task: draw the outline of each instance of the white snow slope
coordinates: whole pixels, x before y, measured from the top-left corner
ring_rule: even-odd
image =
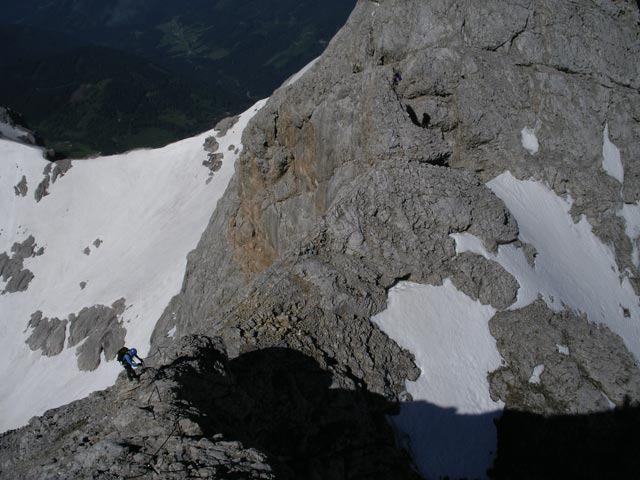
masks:
[[[481,478],[491,464],[497,443],[493,420],[503,408],[503,403],[491,401],[487,373],[500,367],[501,361],[494,339],[489,332],[488,321],[496,312],[491,306],[482,305],[457,290],[448,279],[442,286],[421,285],[403,282],[390,290],[387,309],[372,319],[384,332],[415,355],[416,362],[422,373],[416,382],[407,382],[407,389],[414,401],[402,405],[399,416],[391,418],[396,428],[406,436],[405,441],[421,473],[428,479],[436,479],[446,476],[454,478]]]
[[[517,279],[520,285],[517,302],[510,308],[521,308],[531,303],[541,296],[552,309],[559,311],[566,307],[585,314],[590,321],[606,325],[621,337],[630,351],[640,361],[640,300],[634,291],[626,275],[619,271],[613,251],[596,236],[586,218],[582,218],[575,224],[569,212],[572,204],[572,200],[559,197],[545,185],[535,181],[519,181],[507,172],[492,180],[488,185],[505,203],[518,222],[521,240],[534,246],[537,254],[533,268],[527,261],[523,251],[512,245],[501,246],[496,254],[488,253],[479,239],[468,234],[454,235],[458,252],[471,251],[498,262]]]
[[[486,373],[499,368],[501,360],[488,329],[488,322],[495,312],[491,307],[481,305],[455,289],[447,279],[441,287],[401,283],[390,291],[388,309],[372,319],[393,339],[414,354],[422,373],[417,382],[407,382],[407,391],[412,394],[413,402],[403,403],[399,418],[392,420],[407,442],[422,474],[428,479],[451,477],[485,478],[496,443],[496,432],[491,420],[499,414],[503,406],[490,400]],[[620,335],[631,352],[640,360],[640,302],[625,273],[619,271],[613,251],[596,236],[585,217],[575,224],[570,213],[572,199],[559,197],[541,182],[517,180],[507,171],[486,184],[502,200],[518,222],[520,240],[533,246],[537,253],[534,266],[529,264],[523,250],[512,245],[500,246],[496,254],[488,252],[480,239],[469,234],[454,234],[458,253],[470,251],[496,261],[515,277],[520,286],[517,299],[510,309],[526,307],[540,296],[554,310],[570,309],[585,314],[590,321],[606,325],[614,332]],[[624,174],[618,148],[611,143],[606,128],[603,137],[603,168],[621,182]],[[634,243],[634,261],[638,261],[637,241],[640,233],[640,205],[620,205],[620,215],[627,221],[627,234]],[[534,155],[539,146],[533,131],[522,131],[523,146]],[[531,382],[545,384],[544,365],[540,364],[532,371]],[[560,352],[570,356],[568,347],[559,345]]]
[[[38,247],[44,247],[44,254],[25,260],[25,266],[36,275],[25,292],[0,294],[0,432],[23,425],[33,416],[111,385],[122,368],[114,361],[103,361],[95,372],[79,372],[76,360],[76,348],[67,347],[56,357],[47,357],[29,349],[25,342],[31,330],[27,325],[33,313],[40,309],[45,317],[65,319],[83,308],[99,304],[107,306],[124,297],[127,308],[120,318],[127,331],[126,343],[139,349],[143,357],[148,352],[150,336],[157,320],[171,298],[179,292],[185,269],[187,253],[194,249],[234,171],[234,164],[241,147],[241,134],[248,121],[265,104],[265,99],[249,109],[224,137],[218,138],[219,150],[224,156],[221,169],[209,179],[210,171],[201,163],[208,158],[202,144],[207,136],[215,135],[213,131],[154,150],[139,150],[115,156],[74,161],[70,170],[49,187],[50,194],[37,203],[33,194],[47,164],[39,149],[0,139],[0,252],[11,254],[11,246],[33,234]],[[14,187],[24,175],[27,181],[29,192],[25,197],[15,195]],[[5,287],[0,277],[0,291]]]

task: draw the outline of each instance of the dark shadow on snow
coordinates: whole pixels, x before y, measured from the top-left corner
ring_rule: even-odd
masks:
[[[376,394],[332,388],[332,374],[321,369],[315,360],[295,350],[273,348],[248,353],[226,363],[225,372],[212,368],[205,375],[185,368],[180,377],[183,398],[198,408],[203,415],[195,419],[208,437],[221,432],[227,440],[239,440],[245,445],[265,452],[279,479],[394,479],[417,478],[404,451],[396,448],[396,438],[385,416],[398,414],[397,406]],[[452,409],[443,408],[424,402],[403,403],[401,414],[392,418],[394,423],[412,427],[418,425],[429,437],[426,443],[410,445],[414,453],[425,457],[435,467],[425,471],[444,472],[438,465],[452,467],[448,474],[450,479],[484,477],[484,469],[472,475],[454,467],[460,463],[474,468],[494,462],[488,473],[490,478],[498,480],[607,479],[640,479],[640,408],[630,405],[613,411],[588,415],[546,417],[508,410],[498,420],[496,413],[481,415],[460,415]],[[498,431],[497,452],[495,456],[496,426]]]
[[[402,440],[412,452],[421,470],[430,479],[446,478],[455,479],[488,478],[496,480],[569,480],[640,479],[640,407],[628,404],[612,411],[581,415],[546,416],[511,410],[480,415],[462,415],[450,408],[441,408],[425,402],[411,402],[402,406],[400,415],[393,418],[393,423],[405,430],[420,424],[423,431],[423,440],[408,444],[406,437]]]
[[[452,479],[465,478],[481,478],[491,465],[495,455],[497,443],[495,421],[500,415],[499,411],[482,414],[461,414],[454,408],[443,408],[424,401],[417,401],[402,404],[399,414],[391,419],[399,432],[414,432],[418,433],[411,438],[404,433],[400,434],[400,441],[411,453],[420,471],[428,478],[438,479],[446,476]]]

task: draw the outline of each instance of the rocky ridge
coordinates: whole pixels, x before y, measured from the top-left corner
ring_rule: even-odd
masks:
[[[518,178],[543,180],[559,195],[571,195],[573,217],[586,216],[599,238],[614,247],[617,264],[635,286],[638,270],[632,258],[634,240],[626,234],[621,205],[639,201],[636,158],[640,155],[640,93],[638,8],[634,2],[600,0],[586,4],[529,0],[524,2],[410,1],[360,1],[347,23],[313,67],[297,82],[281,87],[246,128],[238,171],[195,252],[191,252],[181,294],[174,298],[157,325],[153,341],[158,344],[174,326],[178,333],[218,331],[235,354],[256,346],[286,345],[302,350],[333,370],[345,385],[363,383],[373,391],[393,397],[403,394],[403,379],[417,376],[408,351],[400,354],[393,342],[371,325],[368,318],[385,308],[386,291],[400,279],[439,285],[448,276],[461,291],[502,311],[513,304],[519,284],[499,264],[469,253],[457,255],[449,234],[466,231],[480,237],[489,251],[504,243],[518,243],[535,263],[535,250],[519,242],[517,225],[502,203],[483,184],[507,169]],[[599,382],[561,362],[559,376],[573,378],[569,390],[522,403],[504,392],[530,389],[529,375],[491,375],[493,394],[515,408],[535,407],[536,412],[565,413],[574,408],[584,412],[603,407],[604,397],[598,394],[569,408],[567,401]],[[524,360],[512,357],[531,352],[543,365],[555,355],[525,332],[514,336],[509,328],[493,328],[501,354],[515,365]],[[603,168],[602,145],[604,134],[620,148],[625,173],[622,183]],[[545,304],[511,313],[536,324],[552,338],[557,327],[540,319],[555,315]],[[602,335],[604,349],[624,352],[624,378],[637,379],[637,361],[611,333]],[[635,379],[601,392],[618,406],[625,395],[640,398]],[[582,326],[563,330],[578,343],[589,330],[586,318]],[[529,131],[542,140],[535,149],[526,149]],[[607,356],[597,355],[598,371],[607,372]],[[403,76],[397,85],[390,80],[395,71]]]
[[[177,480],[191,478],[258,479],[289,478],[396,478],[417,479],[406,454],[395,448],[393,434],[383,415],[394,409],[384,398],[364,392],[330,389],[331,376],[308,357],[287,349],[264,350],[229,360],[219,339],[187,336],[165,348],[147,362],[138,382],[127,381],[123,373],[113,387],[32,419],[28,426],[0,435],[0,478],[45,479],[69,479],[158,478]]]

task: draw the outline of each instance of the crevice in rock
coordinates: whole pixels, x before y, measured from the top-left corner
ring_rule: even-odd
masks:
[[[525,32],[526,32],[529,24],[529,18],[527,18],[524,27],[511,35],[511,37],[500,44],[496,46],[485,47],[485,49],[489,51],[495,52],[504,46],[507,45],[510,47],[517,38]]]
[[[449,160],[451,156],[451,152],[438,152],[427,159],[425,163],[429,163],[431,165],[443,167],[450,167]]]

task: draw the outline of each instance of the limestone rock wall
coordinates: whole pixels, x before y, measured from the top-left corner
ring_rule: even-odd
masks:
[[[254,348],[287,345],[305,352],[338,375],[344,385],[362,385],[388,396],[401,396],[403,379],[416,377],[411,357],[370,324],[369,317],[385,308],[387,288],[402,279],[437,284],[449,276],[460,290],[499,310],[506,310],[516,297],[518,282],[495,263],[472,254],[456,255],[450,233],[468,232],[480,237],[489,250],[517,240],[518,228],[510,214],[484,184],[507,169],[520,179],[533,178],[547,183],[559,195],[571,195],[573,217],[585,215],[599,237],[613,248],[619,268],[637,286],[638,269],[632,259],[633,246],[620,213],[623,204],[640,201],[637,175],[640,153],[640,12],[633,1],[554,2],[542,0],[472,2],[464,0],[360,0],[349,20],[321,57],[303,77],[278,89],[245,130],[242,153],[233,182],[217,209],[197,249],[190,256],[181,293],[173,299],[156,327],[152,344],[159,345],[174,326],[179,335],[195,332],[217,332],[224,336],[233,356]],[[605,137],[619,147],[624,177],[611,176],[603,164],[603,142]],[[493,377],[495,397],[517,404],[505,389],[506,373]],[[514,338],[505,328],[493,330],[503,355],[509,356],[508,340]],[[528,380],[511,374],[512,389],[528,389]],[[540,311],[513,313],[542,320],[551,313]],[[554,393],[542,403],[551,411],[558,406]],[[635,377],[638,366],[632,362],[625,367],[630,379]],[[588,334],[578,327],[570,334],[577,339]],[[586,384],[580,380],[570,394],[581,391]],[[403,78],[396,84],[391,80],[395,72]]]

